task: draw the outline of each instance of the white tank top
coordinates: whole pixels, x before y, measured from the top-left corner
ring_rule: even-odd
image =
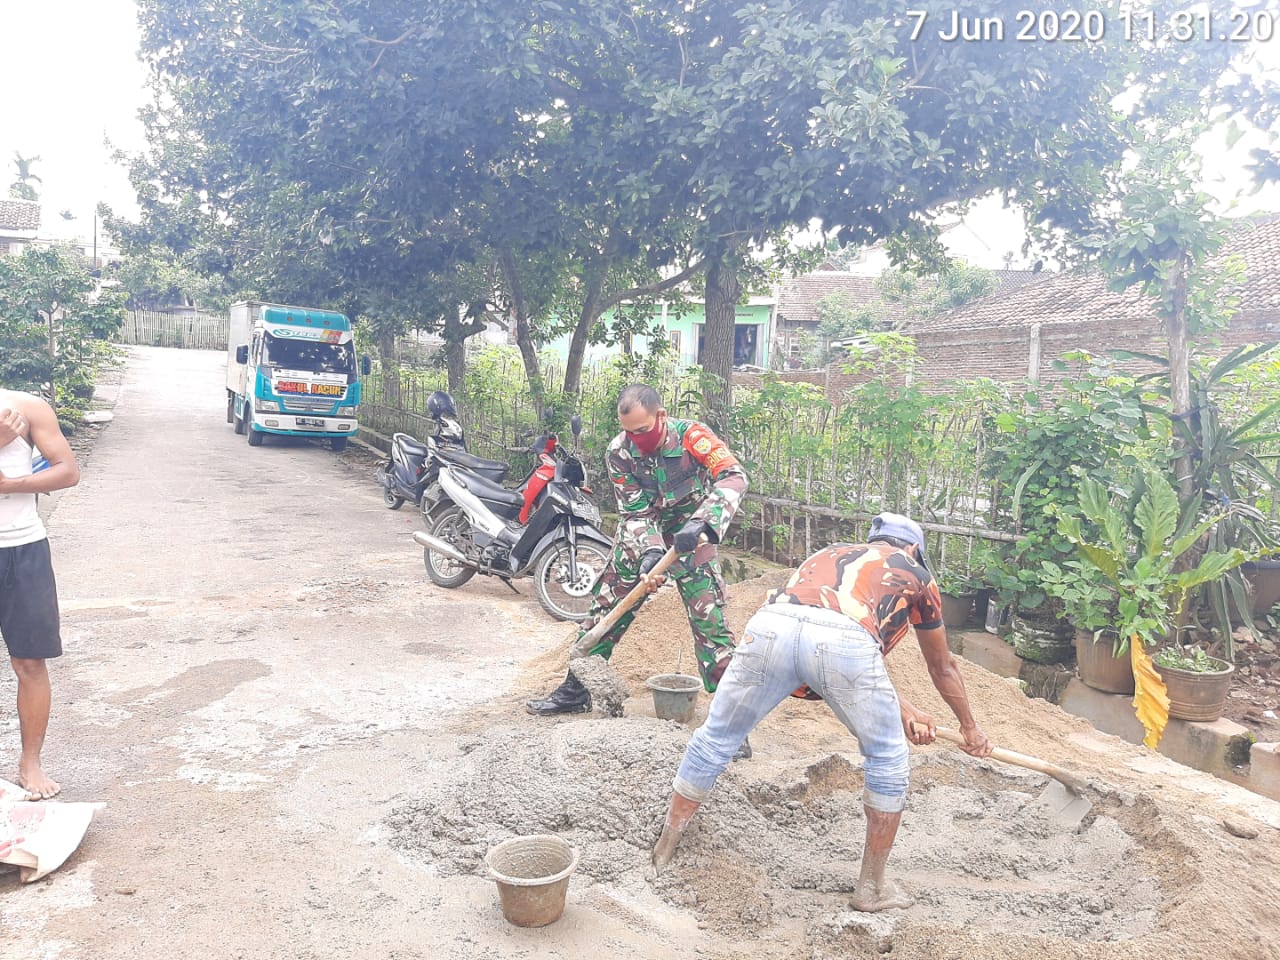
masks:
[[[37,511],[37,495],[28,493],[16,494],[0,494],[0,548],[17,546],[37,542],[46,538],[47,533]],[[19,437],[0,449],[0,472],[7,478],[17,478],[32,475],[32,446],[23,438]]]

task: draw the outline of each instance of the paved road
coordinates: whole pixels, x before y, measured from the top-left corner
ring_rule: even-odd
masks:
[[[455,751],[444,728],[468,709],[508,690],[522,662],[565,636],[565,628],[499,583],[480,579],[453,593],[430,586],[410,536],[418,522],[413,510],[386,511],[366,461],[307,442],[272,442],[253,449],[225,423],[221,353],[132,348],[111,423],[91,454],[81,484],[55,502],[49,525],[63,604],[66,653],[52,668],[55,704],[45,760],[69,800],[107,801],[75,858],[44,882],[21,888],[11,874],[0,877],[0,957],[437,957],[438,927],[471,928],[471,914],[483,918],[463,955],[489,956],[511,929],[493,929],[493,885],[475,878],[437,891],[421,867],[401,862],[381,840],[378,824],[396,798],[430,774],[432,756]],[[0,765],[16,765],[18,738],[12,711],[13,680],[0,680]],[[555,956],[557,942],[530,936],[527,956]]]

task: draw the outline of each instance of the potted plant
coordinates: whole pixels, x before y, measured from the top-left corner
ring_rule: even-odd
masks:
[[[1078,549],[1082,572],[1109,585],[1117,593],[1117,626],[1123,644],[1128,644],[1137,687],[1135,706],[1147,732],[1146,744],[1155,747],[1169,715],[1167,693],[1146,649],[1168,643],[1190,591],[1225,574],[1248,560],[1250,556],[1235,546],[1223,551],[1203,550],[1202,543],[1208,531],[1221,519],[1219,513],[1201,518],[1199,498],[1192,498],[1180,507],[1177,493],[1165,475],[1149,468],[1140,473],[1134,491],[1111,498],[1103,485],[1088,477],[1082,481],[1075,511],[1059,510],[1059,532]]]
[[[1280,399],[1263,400],[1261,407],[1233,404],[1234,392],[1227,387],[1246,387],[1242,394],[1249,395],[1249,380],[1277,346],[1275,342],[1238,347],[1220,359],[1192,367],[1189,386],[1194,417],[1169,419],[1168,412],[1144,403],[1149,427],[1168,430],[1176,446],[1174,455],[1190,457],[1191,471],[1188,480],[1195,495],[1219,506],[1218,518],[1207,533],[1205,547],[1220,552],[1236,546],[1250,554],[1250,561],[1203,585],[1203,600],[1221,634],[1224,657],[1232,658],[1233,624],[1252,626],[1252,615],[1265,611],[1280,598],[1280,564],[1276,564],[1274,594],[1261,585],[1274,561],[1259,559],[1280,551],[1280,526],[1253,504],[1280,489],[1280,473],[1276,469],[1275,445],[1280,439]],[[1140,356],[1166,366],[1165,370],[1141,379],[1136,390],[1151,390],[1167,398],[1170,394],[1167,362],[1144,355],[1117,353],[1117,357]]]
[[[1222,716],[1235,666],[1227,661],[1209,656],[1200,648],[1171,645],[1157,652],[1152,659],[1165,685],[1169,700],[1169,716],[1192,721],[1213,722]]]
[[[1128,654],[1128,640],[1117,630],[1119,598],[1114,587],[1099,581],[1083,560],[1073,559],[1060,563],[1043,561],[1041,581],[1047,593],[1062,601],[1068,618],[1076,629],[1074,637],[1077,671],[1081,681],[1092,688],[1111,693],[1132,694],[1135,689],[1134,677]]]
[[[942,618],[945,626],[952,629],[966,626],[972,614],[977,591],[970,586],[968,577],[947,566],[936,571],[935,577],[938,583],[942,604]]]
[[[973,619],[975,612],[975,603],[982,592],[988,588],[985,576],[987,550],[976,545],[966,556],[957,560],[949,556],[936,565],[935,575],[942,598],[943,623],[950,628],[964,627]]]

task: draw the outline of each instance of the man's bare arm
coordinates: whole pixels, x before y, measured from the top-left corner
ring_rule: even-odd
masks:
[[[0,474],[0,493],[8,494],[23,493],[45,493],[74,486],[80,480],[80,472],[74,454],[60,428],[52,408],[40,398],[23,394],[10,394],[11,407],[26,424],[26,437],[33,446],[38,448],[50,465],[47,469],[27,477],[9,478]]]
[[[986,736],[974,719],[963,680],[956,661],[947,645],[945,628],[922,629],[917,626],[916,634],[934,686],[956,716],[962,733],[966,738],[965,751],[977,756],[988,756],[992,748]]]

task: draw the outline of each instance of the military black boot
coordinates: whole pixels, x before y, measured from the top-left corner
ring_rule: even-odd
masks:
[[[590,712],[592,705],[589,691],[571,671],[567,673],[565,681],[545,698],[526,702],[526,712],[536,715],[550,715],[564,713],[581,713]]]

